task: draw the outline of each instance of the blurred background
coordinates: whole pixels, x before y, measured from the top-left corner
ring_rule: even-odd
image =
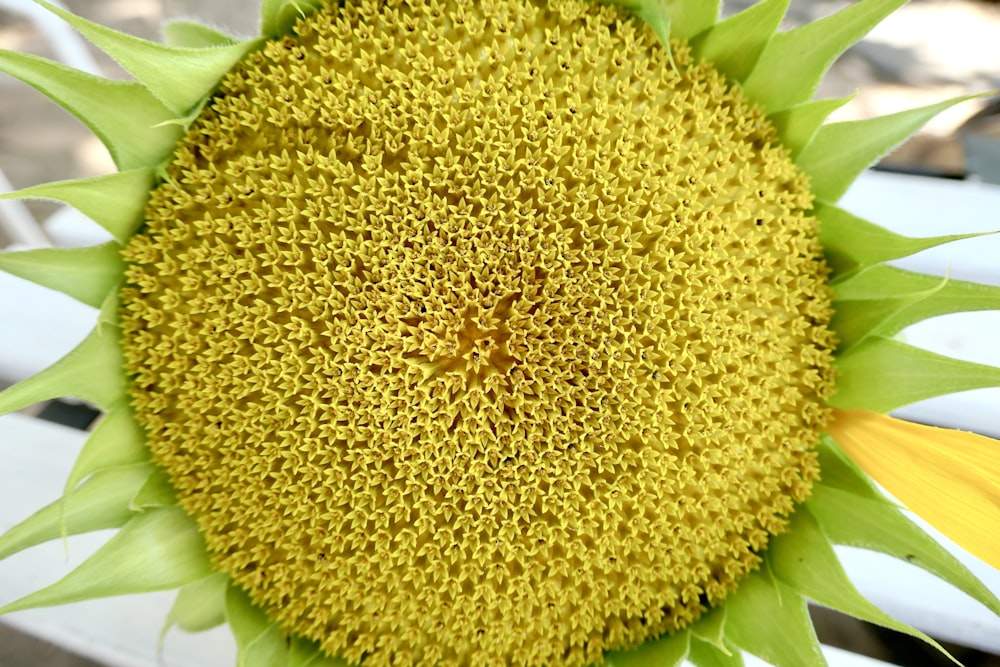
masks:
[[[843,97],[859,91],[857,98],[834,115],[837,120],[859,119],[894,112],[955,96],[1000,89],[1000,2],[987,0],[912,0],[840,59],[819,90],[820,97]],[[12,78],[0,75],[0,169],[9,183],[0,182],[0,190],[114,171],[104,147],[84,126],[41,95]],[[956,106],[938,117],[920,133],[883,161],[880,168],[950,178],[971,178],[1000,183],[1000,101],[988,98]],[[257,3],[250,0],[62,0],[73,13],[139,36],[156,40],[163,20],[192,17],[243,37],[256,33]],[[112,78],[125,76],[107,57],[83,46],[59,32],[58,21],[46,23],[31,0],[0,0],[0,48],[71,60],[77,67],[89,66]],[[900,665],[912,667],[949,664],[942,656],[907,638],[815,610],[823,641]],[[95,663],[0,626],[0,667],[98,667]],[[790,28],[831,13],[851,3],[847,0],[793,0],[785,27]],[[969,667],[1000,667],[1000,658],[957,647],[954,654]],[[27,212],[40,222],[57,212],[55,204],[28,201]],[[725,11],[730,14],[752,4],[753,0],[727,0]],[[0,238],[0,248],[10,241]]]

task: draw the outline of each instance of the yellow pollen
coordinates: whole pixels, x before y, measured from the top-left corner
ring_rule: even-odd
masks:
[[[693,61],[686,43],[672,43],[675,70],[651,29],[618,9],[580,0],[392,1],[334,2],[234,69],[178,147],[166,179],[152,194],[145,229],[127,245],[121,318],[133,403],[154,455],[206,537],[214,562],[290,633],[317,640],[327,653],[367,665],[585,665],[603,654],[685,626],[733,590],[819,474],[813,449],[830,416],[824,400],[833,388],[830,302],[807,179],[795,168],[765,117],[709,65]]]

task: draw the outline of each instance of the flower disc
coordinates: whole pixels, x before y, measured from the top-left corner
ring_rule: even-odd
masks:
[[[147,208],[147,227],[130,241],[121,317],[133,402],[154,454],[204,534],[215,563],[288,631],[318,641],[327,653],[370,664],[581,664],[687,624],[734,589],[818,474],[813,449],[828,418],[824,402],[833,385],[829,299],[808,186],[762,114],[709,65],[693,62],[686,44],[673,43],[673,61],[648,27],[619,10],[579,0],[396,1],[359,0],[330,6],[298,24],[294,35],[269,43],[230,74],[186,136]]]

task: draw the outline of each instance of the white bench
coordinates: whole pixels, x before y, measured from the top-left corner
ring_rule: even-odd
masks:
[[[846,548],[840,550],[846,567],[862,593],[886,611],[941,639],[1000,654],[1000,620],[976,602],[918,569],[877,554]],[[157,638],[174,595],[163,593],[84,602],[64,607],[21,612],[0,621],[112,666],[151,667],[157,664]],[[897,231],[916,236],[1000,229],[1000,187],[871,173],[864,175],[847,196],[845,206]],[[61,356],[89,331],[96,313],[66,298],[0,273],[0,384],[32,374]],[[57,497],[86,434],[22,415],[9,415],[0,419],[0,532]],[[1000,311],[943,317],[907,330],[908,341],[953,356],[1000,365],[996,334],[1000,329]],[[0,563],[0,605],[58,578],[88,556],[109,533],[70,537],[68,560],[58,540]],[[966,241],[952,247],[926,252],[901,264],[917,270],[1000,284],[1000,235]],[[1000,436],[1000,390],[981,390],[924,402],[900,411],[905,415]],[[227,630],[223,628],[194,636],[175,631],[166,639],[165,664],[187,667],[218,667],[235,664],[235,645]],[[994,591],[1000,594],[1000,573],[940,539]],[[835,649],[827,649],[831,664],[840,667],[874,667],[883,663]]]

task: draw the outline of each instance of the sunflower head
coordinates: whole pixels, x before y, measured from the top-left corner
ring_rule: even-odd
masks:
[[[268,664],[317,664],[333,656],[363,664],[582,664],[677,659],[717,665],[741,648],[790,667],[815,654],[805,597],[916,634],[862,601],[844,575],[829,544],[854,540],[897,555],[912,526],[879,496],[824,434],[852,444],[894,421],[832,408],[884,410],[938,392],[931,370],[971,378],[953,390],[994,383],[998,372],[938,359],[888,338],[918,316],[906,310],[923,275],[894,273],[903,304],[887,309],[873,283],[885,281],[881,261],[904,254],[915,244],[869,227],[833,205],[856,173],[947,103],[863,123],[820,125],[840,101],[808,100],[831,59],[901,2],[867,0],[818,23],[773,35],[787,2],[764,1],[719,23],[714,2],[600,4],[578,0],[276,2],[264,2],[263,38],[242,43],[192,25],[170,32],[186,46],[152,45],[59,12],[137,76],[136,83],[105,82],[25,56],[6,53],[0,67],[41,88],[85,119],[108,144],[122,171],[108,177],[31,188],[19,196],[53,196],[96,216],[118,239],[95,249],[3,255],[0,265],[103,308],[99,329],[63,362],[0,396],[7,410],[62,392],[83,396],[111,410],[82,455],[57,510],[25,523],[50,529],[0,538],[0,556],[77,526],[65,519],[79,496],[101,498],[100,522],[123,526],[115,545],[144,544],[128,564],[161,562],[157,572],[96,586],[92,573],[109,564],[104,551],[62,582],[0,610],[14,610],[66,599],[185,585],[169,621],[200,630],[205,608],[224,611],[244,655]],[[917,561],[994,607],[1000,603],[929,541]],[[924,383],[872,387],[871,375],[903,360],[925,371]],[[757,626],[762,612],[791,623],[792,648]],[[868,521],[847,522],[837,502],[871,505]],[[920,315],[944,313],[950,300],[924,295]],[[810,576],[801,553],[825,564],[824,577]],[[867,234],[880,238],[882,256],[856,241]],[[97,105],[99,93],[121,102],[115,109]],[[979,288],[951,282],[948,293]]]

